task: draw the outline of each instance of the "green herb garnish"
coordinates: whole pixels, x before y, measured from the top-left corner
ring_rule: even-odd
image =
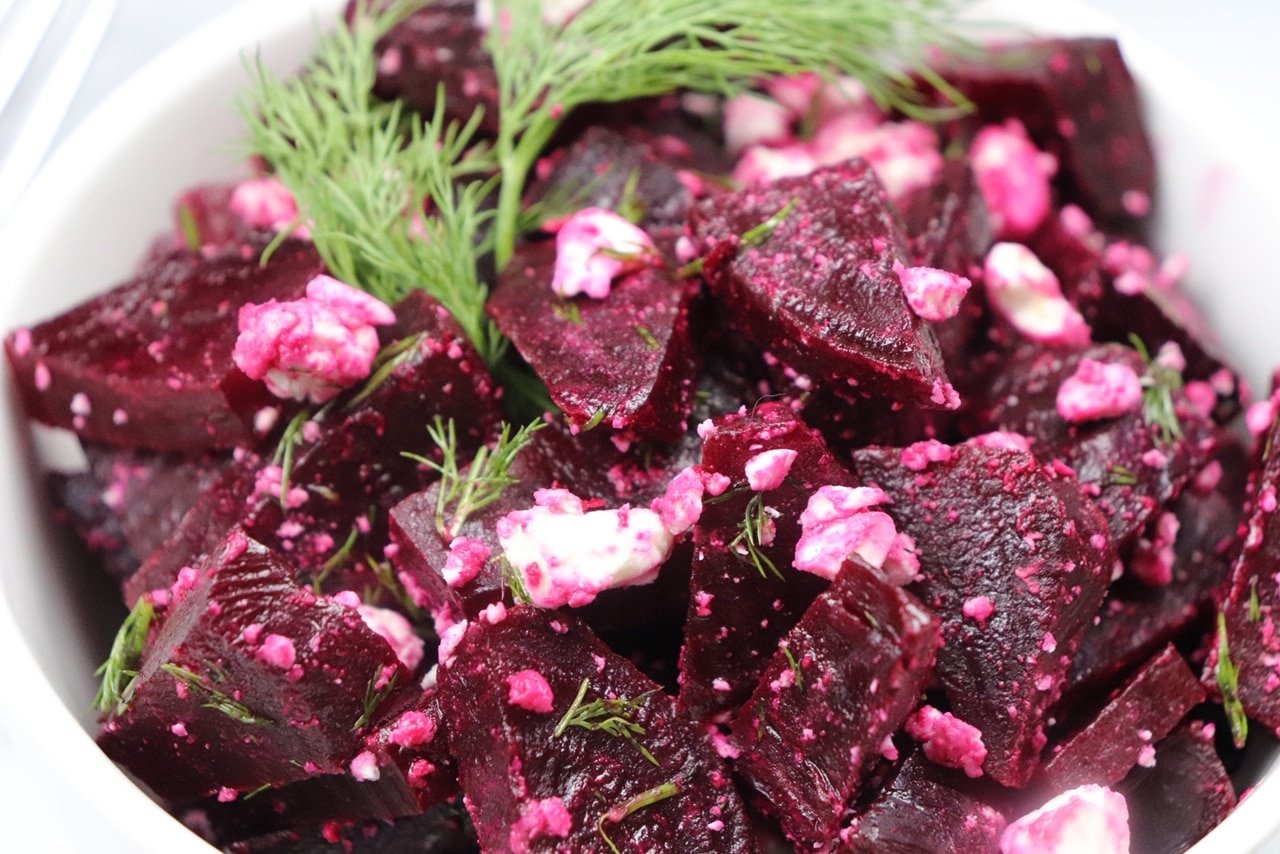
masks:
[[[313,413],[306,409],[298,411],[286,426],[278,442],[273,455],[273,464],[281,467],[281,481],[278,499],[282,507],[288,507],[288,494],[290,490],[293,463],[296,447],[303,442],[303,428],[307,422],[313,418]]]
[[[797,202],[793,199],[762,223],[750,229],[742,234],[739,246],[748,248],[757,246],[767,241],[790,213],[795,209]]]
[[[270,719],[253,713],[246,705],[207,683],[204,678],[189,670],[173,663],[161,664],[161,669],[204,697],[203,707],[213,709],[241,723],[254,725],[273,723]]]
[[[596,823],[598,833],[614,854],[620,854],[620,850],[607,834],[605,828],[606,823],[619,824],[629,816],[638,811],[675,796],[681,792],[680,780],[677,778],[669,782],[647,790],[609,809],[600,816]]]
[[[122,714],[126,709],[136,687],[137,672],[154,615],[154,605],[145,595],[139,599],[122,623],[113,641],[108,658],[94,673],[102,680],[94,701],[95,710],[103,714]]]
[[[1133,485],[1137,483],[1137,475],[1130,469],[1120,464],[1114,464],[1109,468],[1110,479],[1110,483],[1114,485]]]
[[[660,763],[635,737],[646,733],[646,729],[632,720],[632,716],[655,691],[648,691],[634,698],[600,698],[584,704],[585,695],[589,687],[589,679],[584,678],[575,698],[553,731],[552,738],[560,736],[571,726],[593,731],[602,731],[612,736],[626,739],[653,765],[660,767]]]
[[[200,234],[198,222],[190,205],[184,203],[180,205],[177,212],[180,225],[186,247],[193,252],[199,252],[203,245],[202,235]]]
[[[778,579],[784,578],[773,560],[762,550],[766,540],[771,540],[770,533],[774,525],[773,519],[776,512],[765,505],[762,493],[755,493],[747,504],[743,520],[738,524],[739,533],[729,544],[730,552],[745,562],[752,564],[763,577],[773,576]]]
[[[357,731],[366,726],[371,722],[378,708],[395,688],[400,675],[399,670],[394,671],[389,679],[378,689],[377,683],[383,679],[385,668],[378,667],[367,684],[363,710],[361,715],[352,726],[352,731]]]
[[[648,328],[641,324],[635,324],[634,327],[636,332],[644,341],[648,349],[655,351],[661,349],[661,344],[659,341]]]
[[[1244,748],[1248,732],[1248,721],[1239,696],[1239,670],[1230,657],[1227,628],[1225,614],[1219,611],[1217,623],[1217,663],[1215,671],[1217,684],[1221,693],[1224,710],[1229,720],[1234,742],[1237,748]]]
[[[1143,415],[1147,424],[1156,427],[1163,442],[1169,444],[1183,437],[1174,397],[1183,388],[1183,380],[1180,372],[1152,357],[1142,339],[1135,334],[1131,334],[1128,339],[1142,359],[1146,369],[1141,381],[1143,392]]]
[[[581,325],[583,321],[580,308],[577,302],[571,299],[562,299],[554,304],[552,309],[556,316],[574,325]]]
[[[513,601],[517,604],[532,605],[534,600],[529,592],[523,576],[510,562],[504,553],[498,556],[502,578],[512,596]]]
[[[323,583],[332,572],[348,560],[354,548],[359,536],[359,527],[353,524],[343,543],[322,565],[312,581],[313,592],[317,595],[321,595]]]
[[[1258,622],[1261,618],[1261,608],[1257,590],[1257,579],[1255,576],[1250,583],[1250,595],[1248,605],[1248,618],[1250,622]]]
[[[784,645],[781,648],[793,675],[796,687],[803,689],[803,676],[800,663],[796,659],[788,646]]]

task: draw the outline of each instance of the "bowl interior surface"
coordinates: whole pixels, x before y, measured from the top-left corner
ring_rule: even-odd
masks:
[[[310,0],[284,4],[244,3],[150,64],[99,108],[47,164],[0,238],[9,281],[0,299],[0,331],[46,318],[125,278],[153,236],[169,227],[169,210],[176,192],[195,183],[245,174],[235,147],[242,125],[233,103],[245,80],[242,56],[258,52],[269,66],[288,73],[306,56],[317,29],[335,20],[339,0]],[[99,851],[206,851],[211,850],[138,790],[92,745],[94,672],[124,611],[110,583],[86,574],[51,528],[32,442],[7,379],[4,385],[6,416],[0,419],[0,516],[14,536],[0,578],[0,648],[9,652],[23,696],[0,695],[0,712],[30,747],[32,761],[42,763],[81,823],[95,831]],[[974,20],[1016,22],[1031,32],[1118,35],[1142,89],[1161,168],[1154,244],[1163,251],[1182,251],[1192,260],[1187,286],[1222,335],[1224,347],[1256,388],[1264,388],[1270,367],[1280,361],[1280,338],[1269,326],[1280,313],[1280,260],[1261,250],[1280,225],[1280,174],[1276,149],[1180,66],[1113,22],[1072,2],[1030,4],[999,0],[977,4],[969,13]],[[1198,847],[1247,851],[1276,828],[1280,781],[1270,774],[1248,800]]]

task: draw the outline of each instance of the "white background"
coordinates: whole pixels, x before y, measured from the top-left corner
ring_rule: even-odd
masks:
[[[1092,6],[1110,14],[1177,57],[1208,82],[1223,100],[1252,115],[1259,127],[1273,139],[1280,139],[1280,99],[1276,98],[1280,77],[1275,34],[1280,32],[1280,0],[1087,0]],[[233,0],[121,0],[100,49],[60,131],[59,140],[85,118],[105,95],[163,48],[233,4]],[[61,827],[76,818],[54,793],[29,784],[39,776],[15,765],[10,734],[0,725],[0,821],[7,851],[75,852]],[[94,851],[114,851],[109,840],[100,840]],[[286,2],[290,0],[256,0],[260,2]]]

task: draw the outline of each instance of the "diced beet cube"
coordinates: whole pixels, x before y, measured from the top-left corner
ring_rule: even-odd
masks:
[[[910,252],[896,215],[871,167],[862,159],[802,177],[705,199],[691,210],[689,227],[698,251],[704,253],[704,272],[720,305],[743,334],[793,368],[824,381],[842,384],[861,396],[886,397],[903,404],[955,408],[959,402],[947,380],[937,343],[928,325],[910,310],[893,265],[911,260]],[[742,236],[780,216],[780,222],[756,245],[742,246]]]
[[[1185,628],[1209,611],[1216,596],[1226,587],[1239,541],[1236,528],[1242,514],[1245,475],[1248,463],[1240,443],[1226,440],[1210,468],[1202,471],[1165,512],[1172,512],[1179,523],[1169,584],[1151,585],[1133,577],[1133,572],[1113,582],[1097,619],[1087,628],[1068,677],[1068,694],[1086,696],[1171,641]]]
[[[464,795],[484,851],[604,851],[610,842],[620,849],[736,852],[756,850],[742,805],[728,773],[702,731],[677,713],[674,702],[629,663],[612,652],[575,618],[518,605],[494,622],[474,622],[439,671],[439,692]],[[630,738],[597,728],[610,713],[634,725]],[[616,707],[598,716],[582,709],[612,699]],[[580,713],[567,719],[589,724],[558,726],[575,707]]]
[[[100,560],[103,567],[111,578],[121,583],[137,570],[140,559],[132,549],[121,527],[121,520],[114,510],[104,503],[101,489],[95,479],[85,473],[64,474],[55,472],[49,474],[47,480],[49,495],[53,505],[55,521],[68,525],[88,551]]]
[[[1236,796],[1231,782],[1214,748],[1212,727],[1197,722],[1191,722],[1175,731],[1156,746],[1153,762],[1136,767],[1116,788],[1127,799],[1134,854],[1179,854],[1186,851],[1226,817],[1236,806]]]
[[[480,854],[469,820],[461,806],[449,802],[422,815],[399,819],[391,823],[374,821],[360,822],[328,821],[319,828],[306,831],[275,831],[225,845],[230,854],[356,854],[403,854],[406,850],[419,854]]]
[[[548,387],[552,398],[573,425],[580,427],[604,419],[604,425],[637,437],[675,441],[684,431],[685,419],[692,405],[696,358],[689,327],[689,309],[696,289],[689,283],[676,282],[668,270],[651,266],[619,277],[605,299],[557,297],[550,289],[557,251],[551,242],[526,246],[516,253],[488,303],[489,312]]]
[[[241,218],[231,210],[231,197],[237,185],[233,182],[197,185],[179,196],[174,205],[174,247],[218,249],[245,239],[251,230]],[[193,239],[199,242],[195,247],[189,245]]]
[[[891,784],[841,833],[842,851],[860,854],[921,854],[933,851],[953,851],[968,854],[995,854],[1006,821],[999,811],[965,791],[967,778],[960,772],[942,768],[926,760],[918,750],[907,758]]]
[[[230,359],[238,333],[237,314],[241,304],[300,298],[308,281],[324,269],[311,244],[291,240],[281,244],[264,267],[259,262],[262,244],[232,247],[196,264],[181,258],[151,270],[42,324],[10,334],[4,345],[27,415],[46,424],[73,430],[84,439],[116,445],[164,450],[193,451],[252,442],[252,402],[243,399],[248,381]]]
[[[1068,197],[1078,200],[1092,216],[1111,222],[1132,222],[1148,213],[1155,189],[1155,168],[1152,146],[1145,129],[1135,85],[1114,39],[1078,38],[1018,43],[991,50],[976,62],[959,62],[942,69],[943,76],[977,105],[976,115],[965,120],[978,124],[1000,122],[1012,117],[1022,121],[1035,144],[1057,156]]]
[[[297,781],[316,774],[345,772],[344,763],[356,754],[372,717],[412,680],[386,641],[366,626],[357,610],[310,592],[293,582],[294,571],[279,556],[235,529],[203,565],[175,585],[169,612],[145,653],[126,709],[110,714],[97,737],[102,749],[166,800],[179,801],[213,794],[224,788],[241,792]]]
[[[1097,611],[1109,581],[1113,556],[1103,518],[1082,493],[1074,478],[1038,462],[1028,453],[967,444],[914,446],[904,449],[865,449],[854,453],[854,471],[864,482],[884,489],[895,502],[884,508],[901,530],[915,539],[921,578],[909,587],[941,620],[944,643],[937,657],[937,672],[955,716],[980,729],[988,754],[982,769],[1005,786],[1023,786],[1032,776],[1045,740],[1045,715],[1058,696],[1083,631]]]
[[[748,414],[729,415],[715,420],[705,436],[701,468],[707,476],[721,475],[738,488],[726,499],[713,502],[704,497],[704,511],[694,530],[695,550],[684,648],[681,655],[680,706],[702,720],[735,709],[748,698],[781,637],[792,628],[827,581],[791,567],[800,532],[799,519],[813,491],[824,485],[855,486],[854,479],[830,454],[820,436],[806,427],[786,405],[767,402]],[[752,494],[746,491],[744,464],[758,453],[786,448],[798,452],[786,480],[777,488],[760,494],[763,504],[775,512],[773,541],[759,549],[777,570],[758,568],[738,543]]]
[[[992,241],[992,231],[988,212],[973,172],[964,161],[950,160],[945,163],[941,178],[937,184],[913,196],[909,205],[902,212],[911,244],[911,264],[946,270],[961,275],[966,275],[974,265],[980,265]]]
[[[495,133],[498,127],[498,86],[493,64],[485,45],[486,32],[476,25],[476,0],[438,0],[417,10],[382,37],[375,48],[378,58],[378,74],[373,93],[386,100],[401,99],[424,115],[434,112],[439,88],[444,87],[447,116],[462,122],[469,120],[476,108],[483,108],[482,129]],[[352,6],[364,0],[352,0]]]
[[[932,664],[938,641],[938,622],[912,595],[881,580],[865,566],[850,560],[774,651],[753,694],[736,719],[733,730],[742,750],[736,768],[757,794],[756,803],[777,817],[788,837],[802,848],[816,848],[832,840],[846,807],[883,744],[904,721],[932,677]]]
[[[1015,350],[990,380],[982,401],[975,401],[976,430],[1011,430],[1033,439],[1032,450],[1043,461],[1060,460],[1075,470],[1078,479],[1108,518],[1113,542],[1121,550],[1128,546],[1161,506],[1178,494],[1187,480],[1207,463],[1217,444],[1217,433],[1207,416],[1191,405],[1184,392],[1171,388],[1169,395],[1179,435],[1165,437],[1145,404],[1118,416],[1075,423],[1067,422],[1055,403],[1063,382],[1074,375],[1083,359],[1129,367],[1140,379],[1149,373],[1137,351],[1119,345],[1107,344],[1067,353],[1026,345]]]
[[[1142,667],[1084,728],[1055,746],[1049,753],[1039,774],[1040,781],[1055,791],[1065,791],[1087,783],[1108,786],[1119,781],[1136,765],[1150,760],[1156,743],[1175,727],[1185,714],[1204,699],[1204,691],[1176,649],[1170,645]]]

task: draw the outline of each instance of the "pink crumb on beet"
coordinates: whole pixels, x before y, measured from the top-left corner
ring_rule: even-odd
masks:
[[[366,626],[385,640],[390,646],[398,659],[411,671],[416,670],[424,656],[424,642],[414,630],[409,620],[399,613],[390,609],[360,604],[356,608]]]
[[[1028,247],[1018,243],[1000,242],[992,246],[984,260],[983,276],[988,298],[994,310],[1002,316],[1025,338],[1040,343],[1058,346],[1083,346],[1089,342],[1091,333],[1089,326],[1073,305],[1064,297],[1059,280]]]
[[[545,677],[538,670],[526,669],[513,674],[507,677],[508,689],[508,703],[536,713],[548,713],[552,711],[554,699],[551,687]]]
[[[1056,400],[1057,411],[1064,420],[1074,423],[1117,417],[1138,409],[1142,401],[1141,381],[1133,369],[1123,364],[1102,362],[1089,358],[1083,358],[1074,373],[1059,385]]]
[[[552,291],[563,298],[583,294],[598,300],[609,296],[613,280],[623,273],[656,263],[656,248],[648,235],[638,227],[614,212],[599,208],[584,208],[571,216],[561,225],[556,238],[556,259],[551,285]]]
[[[723,108],[723,129],[726,146],[730,154],[736,155],[752,145],[785,142],[791,135],[791,117],[787,108],[772,99],[748,91],[726,99]]]
[[[522,807],[520,816],[512,826],[509,833],[508,846],[512,854],[525,854],[532,850],[531,842],[541,838],[567,838],[572,829],[573,819],[560,797],[530,800]]]
[[[901,450],[900,463],[909,470],[917,472],[924,471],[931,462],[948,462],[953,454],[950,446],[933,439],[929,439],[909,445]]]
[[[906,730],[911,737],[922,743],[925,756],[934,763],[948,767],[963,769],[967,776],[974,778],[982,775],[982,765],[988,753],[983,743],[981,730],[947,712],[942,712],[931,706],[925,705],[909,718],[905,724]]]
[[[299,212],[295,200],[289,189],[277,177],[268,176],[242,181],[233,188],[229,202],[230,210],[248,226],[279,231],[283,231],[298,222]],[[309,238],[309,232],[305,226],[298,225],[293,233],[298,237]]]
[[[961,303],[971,286],[970,279],[944,270],[922,266],[905,267],[896,261],[894,267],[910,309],[918,316],[932,322],[940,322],[955,317],[959,310]]]
[[[481,571],[491,555],[491,550],[483,541],[463,536],[459,536],[450,543],[450,550],[442,569],[442,575],[450,588],[459,588],[471,582]]]
[[[914,542],[908,535],[898,533],[891,517],[880,511],[868,509],[889,500],[882,491],[873,487],[848,487],[829,485],[820,488],[811,495],[800,519],[802,533],[796,545],[793,566],[798,569],[833,580],[846,559],[856,557],[872,568],[881,571],[890,583],[901,585],[914,579],[920,569]]]
[[[1056,161],[1052,156],[1037,149],[1028,136],[1024,125],[1016,119],[1011,119],[1002,124],[983,126],[975,136],[969,152],[970,164],[991,217],[993,229],[998,239],[1019,238],[1031,234],[1047,217],[1051,209],[1050,179],[1056,171]]]
[[[361,782],[373,782],[379,780],[381,775],[376,756],[370,751],[366,750],[361,752],[354,757],[349,766],[352,777]]]
[[[964,616],[975,620],[981,624],[986,622],[994,612],[995,608],[992,602],[987,596],[980,595],[967,599],[962,606],[962,612]]]
[[[781,486],[798,455],[796,450],[780,448],[762,452],[751,457],[744,465],[745,476],[751,489],[758,492],[772,490]]]
[[[296,661],[296,651],[294,643],[290,638],[274,633],[269,633],[264,637],[256,654],[259,659],[272,666],[284,670],[292,669]]]
[[[390,741],[406,749],[412,749],[429,743],[434,740],[437,730],[437,725],[435,720],[423,712],[411,710],[404,713],[395,721],[390,732]]]
[[[1036,810],[1009,824],[1003,833],[1000,842],[1000,854],[1066,854],[1079,851],[1094,854],[1128,854],[1130,838],[1127,806],[1123,795],[1098,785],[1088,784],[1060,794]]]
[[[1270,400],[1262,400],[1252,404],[1246,409],[1245,421],[1250,434],[1255,437],[1261,436],[1269,429],[1274,418],[1275,412],[1274,403]]]
[[[653,500],[650,505],[650,509],[657,513],[668,532],[675,536],[681,535],[691,529],[701,516],[703,508],[702,498],[705,488],[703,475],[697,467],[690,466],[679,472],[668,485],[663,495]]]

